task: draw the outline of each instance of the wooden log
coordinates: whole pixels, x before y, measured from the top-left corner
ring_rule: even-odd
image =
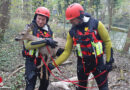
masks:
[[[118,27],[111,26],[111,30],[122,32],[127,33],[129,31],[127,29]]]
[[[71,82],[59,81],[57,82],[52,82],[51,84],[53,87],[62,88],[66,90],[71,90],[71,88],[69,87],[72,83]],[[92,80],[88,80],[89,84],[88,82],[88,87],[92,87],[94,83],[93,78]],[[70,81],[78,81],[78,79],[76,75],[75,77],[69,78]],[[87,78],[90,79],[94,76],[90,73],[89,77]],[[68,80],[67,79],[67,81],[68,81]]]
[[[123,49],[124,52],[128,52],[128,51],[130,47],[130,28],[129,31],[127,35],[127,39],[125,45]]]
[[[119,27],[111,26],[111,30],[114,31],[122,32],[127,33],[129,31],[127,29]],[[106,24],[105,23],[105,27],[108,29],[109,26]]]
[[[22,69],[26,67],[24,65],[20,67],[15,70],[8,76],[7,81],[9,79],[16,73]]]
[[[65,61],[65,62],[60,65],[72,64],[72,61]]]
[[[72,82],[59,81],[57,82],[52,82],[51,85],[55,87],[62,88],[66,90],[70,90],[69,86],[71,83]],[[76,76],[68,79],[71,81],[75,81],[78,80]]]

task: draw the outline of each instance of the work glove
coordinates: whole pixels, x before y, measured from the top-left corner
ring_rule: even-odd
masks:
[[[50,70],[54,69],[56,67],[51,63],[49,63],[48,66]]]
[[[106,63],[105,68],[106,66],[106,70],[109,72],[112,71],[112,63]]]
[[[55,68],[55,66],[51,63],[49,63],[48,66],[49,69],[51,70]],[[44,72],[46,67],[47,68],[44,64],[43,68]]]
[[[108,72],[112,71],[113,67],[112,65],[114,62],[113,53],[113,49],[111,47],[111,57],[108,63],[107,61],[106,63],[105,67],[106,65],[106,69]]]
[[[59,48],[56,53],[56,56],[60,56],[64,51],[64,49],[63,48]]]
[[[112,71],[113,67],[112,63],[113,64],[114,63],[114,59],[112,57],[111,59],[108,63],[107,61],[105,67],[107,68],[105,69],[109,72]]]
[[[55,41],[51,38],[45,38],[46,44],[51,46],[53,48],[57,47],[57,42]]]

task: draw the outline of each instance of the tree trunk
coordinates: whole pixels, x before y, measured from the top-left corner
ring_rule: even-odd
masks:
[[[69,0],[65,0],[64,2],[65,4],[64,9],[66,9],[67,8],[69,4]],[[64,16],[64,29],[65,31],[66,22],[66,18]]]
[[[58,0],[58,14],[59,16],[62,15],[62,7],[60,2]]]
[[[111,28],[112,22],[112,17],[113,5],[113,0],[108,0],[108,10],[109,20],[109,24],[108,29],[110,32]]]
[[[123,49],[124,52],[128,52],[128,51],[130,47],[130,28],[127,35],[127,37],[125,45]]]
[[[87,10],[87,5],[88,7],[87,0],[85,0],[84,3],[84,7],[85,13]]]
[[[90,0],[89,6],[91,9],[91,14],[93,17],[94,13],[93,7],[94,3],[94,0]]]
[[[29,4],[30,0],[23,0],[23,18],[28,19],[26,20],[31,20],[31,10],[32,12],[31,8],[31,4]]]
[[[103,8],[105,9],[101,11],[100,19],[98,20],[104,21],[105,17],[105,14],[107,10],[106,11],[106,7]]]
[[[47,2],[47,0],[43,0],[43,6],[45,6]]]
[[[100,10],[98,10],[99,8],[97,4],[96,7],[96,19],[99,19],[98,15],[98,11]]]
[[[100,4],[100,0],[96,0],[95,2],[96,6],[96,18],[99,19],[99,12]]]
[[[11,0],[0,0],[1,4],[0,2],[0,43],[2,39],[3,41],[5,31],[8,27],[9,22],[10,18],[9,11],[9,7],[11,3]]]

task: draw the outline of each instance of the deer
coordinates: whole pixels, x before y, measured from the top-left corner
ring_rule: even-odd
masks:
[[[62,44],[64,43],[63,40],[61,40],[60,39],[62,38],[54,38],[54,40],[58,42],[59,40],[61,41],[62,42],[59,42],[57,47],[56,48],[52,48],[52,47],[48,45],[48,48],[47,50],[47,47],[45,46],[38,48],[40,53],[42,54],[42,56],[46,62],[47,66],[48,65],[52,57],[54,57],[52,58],[56,57],[56,52],[57,52],[59,48],[63,48],[64,45]],[[25,30],[21,30],[23,31],[21,32],[17,35],[16,34],[15,40],[18,41],[30,40],[31,41],[40,41],[45,39],[43,38],[39,38],[29,33],[31,32],[33,27],[29,25],[25,25],[27,26],[23,29]],[[43,73],[43,68],[41,68],[43,65],[44,65],[42,59],[41,61],[41,65],[37,66],[38,70],[40,67],[41,69],[40,72],[40,77],[42,80],[43,75],[42,71]],[[48,81],[48,72],[46,67],[46,78]],[[49,48],[50,51],[51,53],[51,56],[48,50]],[[45,60],[46,59],[48,60]]]

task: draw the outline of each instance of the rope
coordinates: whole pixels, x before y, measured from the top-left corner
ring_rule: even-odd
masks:
[[[42,56],[41,58],[44,64],[53,77],[58,80],[66,82],[70,82],[82,88],[92,88],[90,89],[95,88],[97,88],[97,86],[94,87],[88,87],[82,86],[74,82],[83,82],[87,81],[88,83],[88,81],[96,78],[102,75],[108,71],[105,70],[99,74],[95,76],[90,79],[86,80],[83,80],[71,81],[66,77],[65,77],[57,66],[57,65],[52,57],[52,55],[51,58],[59,72],[60,72],[62,77],[66,78],[66,80],[64,80],[54,75],[49,68],[46,63],[44,59],[43,58]],[[108,74],[107,75],[107,76],[104,81],[100,84],[98,86],[99,87],[103,85],[107,80]],[[47,49],[50,55],[52,54],[51,53],[49,49],[47,45]]]

